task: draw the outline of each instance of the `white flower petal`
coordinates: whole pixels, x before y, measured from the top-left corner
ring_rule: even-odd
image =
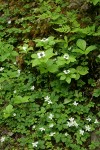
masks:
[[[45,42],[49,40],[50,39],[46,38],[44,38],[40,41]]]
[[[68,54],[64,54],[63,58],[67,60],[69,59],[69,55]]]
[[[52,122],[49,126],[49,128],[52,128],[54,125]]]
[[[54,116],[53,114],[50,114],[48,118],[52,120]]]
[[[13,116],[16,116],[16,113],[13,113]]]
[[[63,70],[64,74],[69,74],[70,72],[70,70],[64,70],[64,72]]]
[[[37,147],[38,143],[38,142],[39,141],[35,142],[32,143],[33,147]]]
[[[94,123],[96,123],[94,124],[99,123],[97,119],[96,118]]]
[[[87,131],[91,131],[91,127],[89,125],[85,125],[85,130]]]
[[[23,50],[26,51],[27,47],[23,46]]]
[[[38,53],[37,54],[38,58],[46,57],[45,56],[45,52],[43,51]]]
[[[33,91],[35,88],[35,86],[32,86],[30,89]]]
[[[8,24],[11,24],[11,20],[10,21],[9,19]]]
[[[13,93],[15,94],[17,91],[15,89]]]
[[[50,100],[49,99],[48,104],[52,104],[52,101]]]
[[[74,120],[75,119],[71,117],[70,119],[69,117],[70,122],[73,122]]]
[[[75,100],[73,104],[73,105],[77,106],[78,104]]]
[[[87,118],[86,120],[90,122],[91,120],[91,118]]]
[[[3,71],[5,69],[2,67],[0,67],[0,71]]]
[[[3,135],[0,140],[2,144],[5,140],[5,137]]]
[[[66,136],[70,135],[66,132],[65,135]]]
[[[32,129],[35,129],[37,127],[34,125],[33,124]]]
[[[42,127],[38,129],[41,131],[41,132],[46,130],[45,129],[45,128]]]
[[[82,136],[84,134],[84,130],[82,130],[80,129],[79,131]]]
[[[51,132],[49,136],[52,136],[56,134],[55,132]]]
[[[49,101],[51,99],[49,98],[51,97],[47,96],[43,98],[46,100],[44,101]]]

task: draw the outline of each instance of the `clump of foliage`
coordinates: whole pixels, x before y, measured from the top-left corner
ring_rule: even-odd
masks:
[[[100,0],[66,0],[68,1],[63,0],[47,1],[43,0],[31,1],[32,0],[4,1],[0,0],[0,136],[0,150],[31,150],[35,149],[68,150],[94,150],[98,148],[100,143],[98,135],[99,135],[99,119],[100,115],[99,110],[100,82],[100,70],[99,66],[100,60],[100,56],[99,51],[100,47],[99,43],[100,39],[100,32],[99,21],[100,21],[99,12]]]

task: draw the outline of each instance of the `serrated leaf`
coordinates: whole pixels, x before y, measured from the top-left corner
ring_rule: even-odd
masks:
[[[86,48],[86,41],[82,39],[78,39],[76,43],[76,44],[80,49],[85,50]]]

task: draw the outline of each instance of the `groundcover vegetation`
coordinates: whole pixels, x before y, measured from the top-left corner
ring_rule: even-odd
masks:
[[[100,48],[100,25],[99,27],[100,19],[100,0],[34,0],[10,0],[6,1],[0,0],[0,150],[32,150],[36,149],[41,150],[41,149],[48,150],[98,150],[100,141],[99,138],[100,131],[99,130],[99,115],[100,117],[99,108],[100,84],[100,70],[99,66],[100,60],[100,56],[99,52]]]

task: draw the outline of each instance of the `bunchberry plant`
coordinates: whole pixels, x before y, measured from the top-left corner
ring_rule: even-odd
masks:
[[[74,0],[67,1],[63,0],[57,0],[53,1],[47,0],[41,0],[33,1],[29,0],[7,1],[0,0],[0,5],[0,150],[56,150],[97,150],[100,146],[99,133],[100,135],[99,126],[100,126],[99,119],[100,115],[99,111],[100,83],[100,70],[99,66],[100,60],[100,56],[99,51],[100,47],[100,43],[99,10],[99,0],[80,0],[82,1]]]

